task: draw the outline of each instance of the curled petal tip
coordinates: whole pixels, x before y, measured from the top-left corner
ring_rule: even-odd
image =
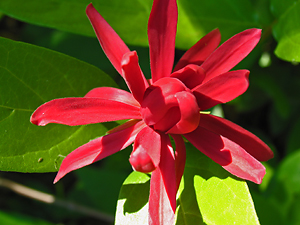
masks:
[[[47,122],[40,118],[41,116],[37,111],[37,110],[31,115],[30,120],[30,122],[35,125],[42,126],[44,126],[48,124]]]

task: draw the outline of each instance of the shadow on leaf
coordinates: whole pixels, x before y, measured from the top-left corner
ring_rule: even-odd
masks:
[[[123,185],[122,190],[120,194],[119,199],[126,199],[123,210],[124,214],[127,213],[132,213],[137,212],[141,209],[147,204],[149,196],[150,186],[150,180],[144,183],[130,184]]]

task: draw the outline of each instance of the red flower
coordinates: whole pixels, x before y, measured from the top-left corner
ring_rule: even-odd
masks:
[[[44,126],[49,123],[59,123],[71,126],[127,119],[132,119],[110,131],[108,135],[93,140],[71,152],[63,161],[54,183],[71,171],[93,163],[119,151],[134,143],[132,153],[129,160],[135,170],[148,173],[152,172],[151,178],[149,204],[149,224],[173,224],[176,205],[176,194],[183,172],[185,164],[185,147],[182,135],[198,149],[231,173],[241,178],[260,183],[265,173],[265,169],[259,161],[266,161],[274,156],[269,147],[253,134],[228,120],[200,112],[221,103],[227,102],[244,93],[248,86],[248,79],[249,71],[245,70],[229,71],[245,57],[253,49],[260,39],[261,30],[257,29],[246,30],[232,37],[218,48],[220,41],[220,33],[218,29],[214,30],[205,36],[186,52],[172,71],[173,66],[177,20],[177,7],[176,0],[154,0],[148,24],[148,31],[152,77],[150,83],[146,80],[139,66],[136,51],[131,51],[91,4],[87,8],[86,12],[93,26],[100,43],[105,53],[113,65],[127,83],[131,93],[111,87],[104,87],[96,88],[87,93],[84,97],[56,99],[42,105],[31,116],[31,123]],[[175,140],[176,150],[174,154],[170,140],[170,136]]]

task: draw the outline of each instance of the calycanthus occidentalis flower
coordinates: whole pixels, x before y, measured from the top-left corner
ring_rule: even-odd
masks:
[[[134,170],[147,173],[152,172],[150,185],[149,208],[149,224],[173,224],[176,205],[176,195],[185,165],[185,147],[183,136],[199,150],[234,175],[260,184],[265,173],[265,169],[259,161],[265,161],[273,157],[273,153],[268,146],[252,133],[225,119],[201,112],[221,103],[230,101],[245,92],[249,84],[248,80],[249,70],[229,71],[253,50],[261,37],[261,29],[248,29],[234,36],[218,47],[221,35],[218,29],[212,31],[200,40],[185,53],[173,69],[176,30],[178,14],[176,0],[154,0],[148,24],[148,33],[152,79],[147,82],[139,66],[137,53],[130,50],[117,34],[91,4],[87,7],[86,12],[104,52],[115,68],[126,82],[131,93],[126,91],[110,87],[101,87],[93,89],[83,97],[76,97],[55,99],[40,106],[31,116],[31,123],[43,126],[49,123],[58,123],[72,126],[128,119],[128,121],[112,130],[106,135],[93,140],[74,150],[63,161],[54,182],[56,182],[69,172],[98,161],[123,149],[133,143],[133,150],[129,160]],[[170,137],[175,141],[176,149],[172,148]]]

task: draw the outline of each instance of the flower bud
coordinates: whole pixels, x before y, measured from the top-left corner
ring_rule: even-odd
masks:
[[[143,147],[137,147],[139,148],[134,149],[130,156],[129,160],[132,167],[135,171],[137,171],[145,173],[149,173],[156,169],[156,167],[153,162],[150,156],[149,155]]]

